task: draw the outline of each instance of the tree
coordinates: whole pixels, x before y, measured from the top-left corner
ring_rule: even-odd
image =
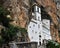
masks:
[[[9,14],[11,13],[6,9],[4,7],[3,8],[1,4],[0,6],[0,25],[5,26],[3,27],[7,27],[9,23],[10,19],[8,18],[7,17],[8,13]],[[4,43],[4,41],[2,37],[1,36],[1,30],[0,33],[0,45]]]
[[[14,40],[19,29],[18,27],[14,27],[13,25],[10,25],[10,27],[6,29],[2,29],[1,32],[1,40],[3,41],[0,41],[4,44],[9,43],[9,42]]]
[[[1,6],[0,7],[0,24],[1,22],[3,26],[7,27],[9,23],[10,19],[11,18],[7,18],[7,15],[11,14],[10,13],[8,10]]]
[[[2,23],[2,24],[5,28],[2,29],[0,35],[0,46],[2,46],[4,44],[8,44],[10,42],[15,40],[17,36],[17,33],[20,32],[21,32],[22,35],[25,39],[27,31],[25,28],[17,27],[19,26],[14,26],[8,23],[13,20],[9,19],[11,18],[7,18],[7,15],[11,13],[6,9],[1,6],[0,7],[0,23]]]
[[[48,48],[60,48],[60,44],[56,42],[52,41],[48,41],[47,45],[45,46]]]
[[[21,32],[21,33],[24,38],[27,32],[28,31],[24,28],[17,27],[12,25],[9,25],[9,28],[6,29],[2,29],[1,32],[1,36],[0,43],[1,45],[5,44],[9,44],[8,43],[15,40],[17,36],[17,33],[20,32]]]

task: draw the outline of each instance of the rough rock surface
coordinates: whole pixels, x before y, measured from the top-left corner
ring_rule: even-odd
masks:
[[[52,0],[35,0],[39,3],[38,4],[43,6],[48,14],[50,15],[53,21],[57,26],[58,24],[56,12],[57,11],[55,2]]]
[[[11,13],[11,15],[10,13],[11,17],[14,21],[10,23],[18,26],[19,26],[23,28],[25,28],[28,21],[28,13],[29,5],[29,1],[27,0],[22,1],[24,0],[6,0],[6,2],[5,0],[3,4],[4,6],[4,7],[8,9]]]
[[[8,9],[11,13],[10,16],[11,14],[11,18],[15,21],[11,22],[11,24],[19,26],[23,28],[26,28],[29,21],[29,15],[30,3],[29,5],[30,0],[2,0],[3,5],[4,7]],[[56,38],[58,42],[59,40],[58,33],[58,21],[57,12],[56,3],[52,0],[35,0],[37,3],[38,4],[44,7],[46,12],[50,15],[53,21],[51,22],[53,22],[53,26],[51,28],[53,27],[53,30],[51,29],[52,34],[54,31],[56,35],[57,34]],[[55,28],[56,25],[57,28]],[[4,2],[3,3],[3,1],[4,1]],[[30,17],[31,17],[31,16],[30,15]],[[52,37],[53,37],[53,36],[52,35]],[[1,0],[0,0],[0,1],[1,1]],[[57,39],[57,38],[58,38],[58,39]]]

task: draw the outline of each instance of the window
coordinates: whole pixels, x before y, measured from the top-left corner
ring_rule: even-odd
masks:
[[[40,25],[38,25],[38,28],[40,28]]]
[[[38,43],[41,45],[41,42]]]
[[[33,29],[32,32],[34,32]]]
[[[34,27],[35,27],[34,23],[33,26]]]
[[[36,20],[36,16],[32,16],[32,18]]]
[[[38,20],[40,20],[40,17],[38,17]]]
[[[41,35],[38,36],[41,38]]]
[[[32,12],[39,12],[40,13],[41,12],[39,7],[37,6],[33,6],[32,8]]]
[[[37,33],[36,31],[35,33]]]
[[[28,27],[31,28],[31,27],[32,26]]]
[[[33,37],[32,38],[33,40]]]
[[[37,11],[38,12],[40,13],[40,8],[38,6]]]
[[[39,7],[37,6],[35,6],[34,9],[35,12],[39,12]]]
[[[32,7],[32,12],[34,12],[34,7]]]
[[[37,12],[39,12],[39,8],[37,8]]]
[[[41,32],[38,33],[41,34]]]
[[[41,38],[39,38],[39,41],[41,41]]]
[[[48,23],[47,21],[46,23]]]

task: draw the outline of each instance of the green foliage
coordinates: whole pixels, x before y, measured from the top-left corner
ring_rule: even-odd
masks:
[[[1,15],[5,16],[9,14],[9,11],[8,10],[1,6],[0,7],[0,15]]]
[[[19,28],[17,27],[13,27],[15,26],[10,25],[8,29],[3,29],[1,30],[1,34],[0,43],[7,43],[14,40],[16,36],[17,31],[18,33]]]
[[[4,41],[1,37],[0,40],[0,46],[3,46],[1,45],[5,42]]]
[[[7,15],[11,13],[10,12],[1,6],[0,7],[0,24],[1,22],[3,26],[7,28],[1,30],[0,37],[1,35],[0,40],[0,46],[3,46],[1,45],[6,44],[10,42],[10,41],[14,41],[16,38],[18,32],[22,32],[21,33],[23,37],[27,32],[28,31],[24,28],[17,27],[9,24],[9,22],[12,20],[9,18],[7,18]]]
[[[11,19],[7,18],[8,13],[9,14],[11,13],[6,9],[1,6],[0,7],[0,23],[4,24],[2,25],[6,27],[7,26],[8,26],[10,20]]]
[[[56,43],[49,41],[46,46],[48,48],[60,48],[60,44],[58,43]]]
[[[22,37],[24,37],[25,40],[27,36],[27,30],[24,28],[20,28],[21,33]]]
[[[20,31],[26,33],[28,31],[24,28],[20,28]]]
[[[26,34],[27,32],[28,31],[24,28],[17,27],[12,25],[9,25],[9,28],[5,29],[2,29],[1,32],[0,44],[10,43],[8,42],[13,41],[16,39],[18,31],[19,32],[20,31],[22,35]]]

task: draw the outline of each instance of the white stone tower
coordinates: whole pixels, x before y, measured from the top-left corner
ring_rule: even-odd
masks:
[[[32,18],[28,26],[28,34],[31,42],[38,42],[38,46],[39,45],[39,41],[41,45],[42,41],[42,38],[41,40],[42,35],[41,37],[42,28],[41,15],[41,11],[40,7],[39,7],[35,5],[34,7],[33,5],[33,9],[34,11],[32,13]]]
[[[41,45],[42,44],[44,39],[48,40],[51,39],[50,30],[50,20],[45,19],[41,20],[42,19],[41,16],[41,8],[39,6],[35,5],[33,7],[32,16],[31,20],[28,26],[28,35],[30,39],[30,42],[38,42],[38,45]]]

